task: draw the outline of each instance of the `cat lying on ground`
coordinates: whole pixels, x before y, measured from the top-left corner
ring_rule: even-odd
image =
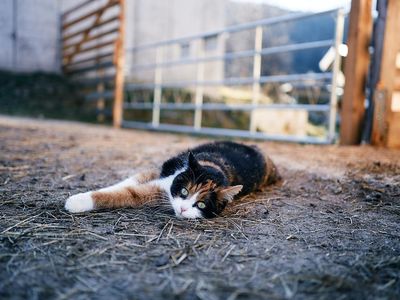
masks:
[[[217,216],[223,211],[227,204],[236,198],[244,196],[261,189],[265,186],[274,183],[281,178],[272,160],[265,156],[254,146],[249,146],[232,142],[216,142],[198,146],[169,159],[163,163],[161,169],[138,174],[112,186],[95,191],[91,191],[74,195],[68,198],[65,204],[65,209],[73,213],[79,213],[97,209],[131,207],[139,207],[150,203],[172,207],[177,217],[184,218],[211,218]]]

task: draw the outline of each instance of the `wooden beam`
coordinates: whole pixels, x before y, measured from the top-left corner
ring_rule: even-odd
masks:
[[[119,33],[118,38],[116,43],[115,58],[116,73],[115,80],[115,87],[113,109],[113,126],[117,128],[121,127],[123,115],[124,89],[124,73],[125,51],[124,43],[125,37],[125,0],[120,0],[120,11],[119,18],[120,22]]]
[[[387,0],[387,11],[385,29],[383,44],[383,50],[379,81],[376,88],[374,99],[375,106],[373,127],[371,140],[373,145],[395,148],[400,148],[400,111],[397,107],[398,95],[396,92],[396,77],[397,73],[396,58],[400,49],[400,1],[396,0]]]
[[[347,46],[348,44],[348,54],[345,63],[345,75],[346,81],[344,90],[344,94],[341,111],[341,118],[340,141],[341,145],[352,145],[360,143],[362,126],[365,109],[365,88],[368,71],[369,62],[370,58],[368,49],[370,42],[372,30],[372,17],[371,13],[372,7],[372,0],[352,0],[350,16],[349,28]]]

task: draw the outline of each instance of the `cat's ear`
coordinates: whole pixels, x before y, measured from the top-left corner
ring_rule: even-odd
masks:
[[[192,152],[189,151],[188,160],[188,164],[190,169],[195,170],[201,167],[200,166],[200,165],[197,160],[194,156]]]
[[[238,185],[234,186],[230,186],[222,189],[218,191],[218,195],[222,198],[229,202],[231,202],[236,195],[242,190],[243,186],[244,185]]]

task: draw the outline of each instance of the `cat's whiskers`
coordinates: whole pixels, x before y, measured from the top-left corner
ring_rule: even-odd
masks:
[[[156,203],[158,205],[169,205],[170,201],[168,196],[162,195],[154,195],[152,198],[147,201],[146,200],[146,204],[152,204]]]

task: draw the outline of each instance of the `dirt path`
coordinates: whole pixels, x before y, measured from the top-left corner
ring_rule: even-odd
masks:
[[[71,216],[63,210],[63,202],[71,194],[111,184],[136,171],[157,165],[170,155],[208,140],[178,135],[128,130],[115,130],[105,127],[68,122],[31,120],[0,116],[0,298],[31,299],[89,299],[313,299],[396,299],[400,293],[400,151],[379,150],[369,147],[308,146],[262,142],[256,143],[274,159],[285,177],[284,184],[238,202],[227,210],[224,216],[215,220],[192,221],[179,220],[149,208],[106,211]]]

